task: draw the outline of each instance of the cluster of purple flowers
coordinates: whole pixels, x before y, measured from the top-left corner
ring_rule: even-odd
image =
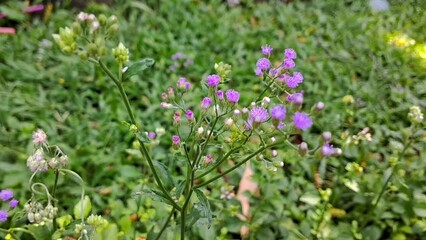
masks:
[[[19,201],[13,198],[13,193],[12,191],[8,189],[5,189],[0,191],[0,198],[3,202],[4,203],[8,203],[10,209],[14,208],[19,205]],[[7,219],[9,215],[8,211],[3,209],[1,210],[0,211],[0,222],[4,222],[8,220]]]
[[[194,64],[194,63],[193,59],[186,57],[187,56],[183,53],[182,53],[179,52],[172,55],[171,58],[173,62],[173,63],[169,68],[170,71],[174,71],[178,68],[182,66],[184,67],[188,67]]]
[[[325,157],[327,157],[333,155],[340,155],[341,153],[341,149],[337,148],[333,148],[333,146],[331,143],[331,133],[329,132],[324,132],[322,135],[323,144],[320,150],[321,155]]]
[[[271,63],[269,59],[264,57],[259,59],[256,64],[255,73],[258,76],[264,76],[267,70],[269,70],[269,76],[277,79],[277,83],[285,83],[289,88],[293,89],[298,87],[298,85],[302,83],[304,79],[302,74],[299,72],[294,72],[293,75],[290,74],[289,69],[294,69],[296,65],[294,61],[297,57],[295,50],[291,49],[285,49],[284,54],[284,59],[281,64],[277,68],[273,68]],[[268,57],[271,55],[273,48],[267,44],[262,47],[262,53]]]

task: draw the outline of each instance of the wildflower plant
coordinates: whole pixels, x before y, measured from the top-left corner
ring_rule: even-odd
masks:
[[[204,78],[199,83],[203,90],[201,99],[194,99],[191,92],[200,91],[189,80],[183,77],[175,80],[159,97],[161,107],[168,112],[173,131],[168,136],[171,149],[171,153],[184,175],[184,179],[178,176],[172,176],[172,171],[162,163],[152,158],[148,145],[155,136],[146,134],[149,130],[144,123],[137,121],[124,87],[127,79],[146,70],[154,65],[154,60],[147,58],[135,62],[131,62],[131,53],[121,41],[109,51],[104,40],[110,38],[117,29],[117,21],[115,17],[91,17],[87,14],[80,14],[70,28],[61,29],[59,33],[54,35],[54,40],[65,54],[75,54],[99,67],[115,84],[128,114],[127,125],[137,141],[142,156],[146,160],[154,178],[157,188],[143,190],[137,194],[150,196],[170,206],[170,214],[162,228],[150,232],[158,240],[173,218],[180,226],[180,235],[182,240],[186,238],[186,233],[196,223],[203,218],[210,227],[213,217],[209,201],[206,196],[206,188],[209,184],[222,178],[234,171],[251,159],[258,159],[269,172],[275,172],[285,164],[277,157],[279,149],[286,148],[292,149],[304,156],[317,156],[321,158],[340,154],[341,150],[333,147],[330,143],[330,135],[319,147],[308,147],[307,142],[293,143],[290,136],[309,130],[314,125],[314,118],[325,106],[320,102],[306,111],[303,102],[304,94],[300,89],[304,81],[302,73],[295,71],[297,55],[294,49],[286,49],[281,53],[267,44],[258,51],[264,55],[254,65],[253,77],[260,80],[263,88],[258,95],[241,93],[236,89],[231,89],[227,84],[231,79],[231,65],[221,62],[214,65],[216,71]],[[230,160],[235,164],[218,173],[218,168],[225,166]],[[223,194],[225,200],[233,196],[228,188],[228,194]],[[251,98],[251,103],[247,105],[240,100]],[[50,164],[35,167],[45,170]],[[107,64],[113,57],[115,64]]]

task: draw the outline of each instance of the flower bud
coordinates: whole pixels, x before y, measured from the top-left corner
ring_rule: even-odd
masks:
[[[201,137],[203,135],[204,129],[203,127],[199,127],[197,131],[197,137]]]
[[[119,30],[119,26],[118,24],[114,24],[110,26],[107,31],[107,35],[112,36],[114,36]]]
[[[413,124],[417,124],[422,122],[424,118],[420,108],[419,106],[414,106],[410,107],[410,112],[409,110],[408,117],[409,121]]]
[[[284,166],[284,162],[282,161],[276,161],[272,163],[274,164],[273,165],[278,168],[279,167],[283,167]]]
[[[301,144],[300,142],[298,149],[299,149],[299,153],[301,156],[305,156],[307,154],[308,150],[308,146],[306,142],[302,142]]]
[[[323,132],[322,134],[322,138],[324,142],[329,142],[331,139],[331,133],[327,131],[328,132]]]
[[[232,118],[229,118],[225,120],[225,124],[227,127],[231,127],[232,126],[234,122]]]
[[[104,14],[100,14],[98,17],[98,20],[101,26],[105,26],[106,25],[108,20],[106,16]]]
[[[111,26],[117,23],[118,21],[116,16],[114,15],[110,16],[107,20],[106,24],[108,25],[106,26]]]
[[[236,117],[240,116],[241,112],[240,110],[236,109],[234,110],[234,114]]]
[[[176,135],[175,134],[172,138],[172,145],[175,150],[179,149],[181,141],[180,142],[180,137]]]
[[[315,109],[318,111],[322,111],[323,110],[325,106],[323,102],[319,102],[315,104]]]
[[[275,149],[271,151],[271,155],[272,157],[276,157],[278,154],[277,149],[276,151]]]
[[[72,32],[73,30],[74,34],[79,35],[81,32],[82,31],[80,23],[76,22],[75,21],[72,25]]]
[[[129,50],[120,42],[118,46],[112,50],[117,63],[127,63],[129,60]]]

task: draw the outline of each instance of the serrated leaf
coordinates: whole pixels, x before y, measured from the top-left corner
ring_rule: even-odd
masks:
[[[208,200],[204,194],[201,190],[196,189],[194,191],[196,194],[200,202],[200,209],[203,216],[204,217],[206,217],[208,221],[208,228],[210,228],[212,220],[212,214]]]
[[[155,60],[150,58],[145,58],[140,61],[136,62],[129,66],[125,72],[123,74],[123,80],[125,80],[129,78],[134,75],[136,75],[151,67],[155,64]]]
[[[161,191],[153,189],[144,189],[140,192],[136,192],[135,195],[140,195],[145,194],[149,196],[152,200],[162,202],[171,205],[170,201],[169,201]]]
[[[158,161],[153,161],[154,168],[155,168],[166,189],[171,190],[174,186],[174,184],[171,176],[168,170],[167,171],[167,167],[160,162]]]

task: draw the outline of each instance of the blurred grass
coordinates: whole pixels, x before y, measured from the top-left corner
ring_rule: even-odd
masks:
[[[406,116],[408,107],[414,104],[426,108],[426,60],[415,54],[415,47],[420,44],[426,44],[426,12],[418,1],[391,1],[390,11],[372,13],[365,1],[311,1],[286,4],[273,2],[261,4],[246,0],[242,7],[231,8],[221,1],[174,1],[157,3],[133,1],[122,1],[110,9],[102,5],[90,5],[88,10],[118,15],[123,30],[120,38],[131,51],[131,60],[152,56],[157,62],[155,69],[142,76],[135,77],[125,85],[137,109],[137,118],[146,125],[144,130],[151,131],[158,127],[168,124],[170,116],[159,108],[160,94],[180,77],[185,75],[195,86],[207,75],[213,73],[214,62],[224,61],[233,65],[231,86],[243,92],[257,92],[260,81],[254,76],[254,66],[257,59],[261,57],[260,46],[266,44],[273,46],[277,61],[285,48],[293,48],[298,52],[297,67],[305,76],[303,87],[307,107],[320,100],[327,105],[324,113],[315,124],[313,132],[330,131],[337,134],[347,129],[354,133],[365,127],[370,127],[376,140],[368,148],[386,155],[390,150],[385,147],[395,131],[407,125]],[[134,180],[141,177],[146,170],[143,162],[124,151],[131,147],[131,136],[121,122],[127,119],[117,93],[109,80],[91,65],[71,57],[64,57],[56,47],[41,47],[40,42],[44,39],[52,40],[51,36],[58,28],[70,23],[75,13],[58,9],[46,25],[36,18],[31,22],[24,22],[19,26],[17,35],[0,37],[0,150],[2,187],[17,187],[25,184],[22,180],[29,174],[22,170],[31,147],[30,143],[31,133],[38,128],[42,128],[48,133],[50,142],[59,144],[70,157],[72,166],[93,187],[101,186],[126,187],[126,191],[114,191],[111,196],[127,199],[132,188],[139,184]],[[170,56],[180,51],[194,59],[195,65],[172,72],[167,69],[172,63]],[[402,47],[388,45],[388,35],[400,32],[416,40],[416,46]],[[356,101],[354,105],[349,107],[342,103],[344,95],[352,95]],[[126,165],[133,165],[139,170],[129,176],[123,175]],[[242,96],[242,105],[252,102],[251,94]],[[103,207],[110,200],[98,198],[97,203]],[[159,153],[158,158],[165,158],[165,154]]]

